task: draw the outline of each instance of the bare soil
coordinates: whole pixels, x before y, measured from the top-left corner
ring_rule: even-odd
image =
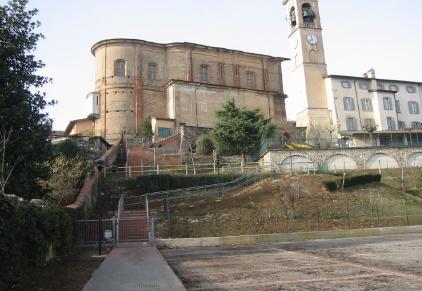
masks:
[[[384,171],[382,182],[355,186],[344,191],[330,192],[325,189],[322,182],[333,177],[328,175],[314,175],[276,176],[259,182],[240,191],[228,194],[220,198],[215,197],[187,199],[173,201],[171,207],[171,224],[173,237],[188,237],[221,236],[291,232],[327,230],[389,226],[413,225],[422,223],[422,174],[420,169],[407,169],[405,173],[405,192],[403,192],[401,181],[401,172],[397,170]],[[165,222],[158,226],[158,236],[166,237],[168,233],[168,226]]]
[[[69,256],[55,259],[45,266],[33,270],[28,274],[28,278],[24,280],[18,290],[51,291],[81,291],[91,277],[93,273],[100,265],[105,258],[96,258],[92,256],[98,254],[95,249],[83,249]],[[106,253],[110,252],[106,249]]]

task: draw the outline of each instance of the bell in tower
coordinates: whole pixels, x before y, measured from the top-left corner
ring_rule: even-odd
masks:
[[[304,5],[303,3],[302,10],[303,20],[305,24],[312,24],[314,23],[315,15],[314,11],[313,11],[311,6],[309,3],[305,3]]]

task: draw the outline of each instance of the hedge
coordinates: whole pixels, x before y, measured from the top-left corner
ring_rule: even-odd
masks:
[[[65,209],[52,206],[37,206],[28,202],[22,202],[0,195],[0,290],[20,289],[19,284],[32,269],[46,264],[46,257],[51,247],[57,255],[63,255],[67,253],[72,249],[73,239],[73,215]]]
[[[377,174],[359,174],[361,175],[347,176],[345,177],[344,186],[345,188],[370,183],[376,182],[380,182],[382,177],[381,175]],[[343,181],[343,177],[339,177],[334,180],[324,181],[323,183],[326,188],[330,191],[335,191],[341,189]]]

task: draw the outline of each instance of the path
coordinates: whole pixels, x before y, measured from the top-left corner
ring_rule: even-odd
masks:
[[[161,250],[167,261],[182,279],[188,290],[422,290],[422,234],[394,236],[340,239],[334,240],[322,240],[299,243],[291,243],[245,246],[194,248],[172,249]]]
[[[143,291],[181,291],[185,289],[180,281],[167,264],[159,252],[155,247],[143,246],[139,243],[130,243],[126,244],[122,244],[118,247],[114,248],[104,261],[84,288],[83,291]]]

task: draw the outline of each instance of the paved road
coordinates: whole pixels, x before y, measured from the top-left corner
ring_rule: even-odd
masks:
[[[95,272],[90,280],[82,291],[183,291],[185,289],[180,281],[175,275],[164,260],[159,252],[155,247],[143,246],[139,243],[132,243],[128,244],[122,244],[118,247],[113,249],[106,259]]]
[[[401,236],[378,237],[312,241],[301,243],[290,243],[248,246],[166,249],[161,251],[166,260],[182,280],[188,290],[395,290],[422,290],[422,235],[405,235]]]

